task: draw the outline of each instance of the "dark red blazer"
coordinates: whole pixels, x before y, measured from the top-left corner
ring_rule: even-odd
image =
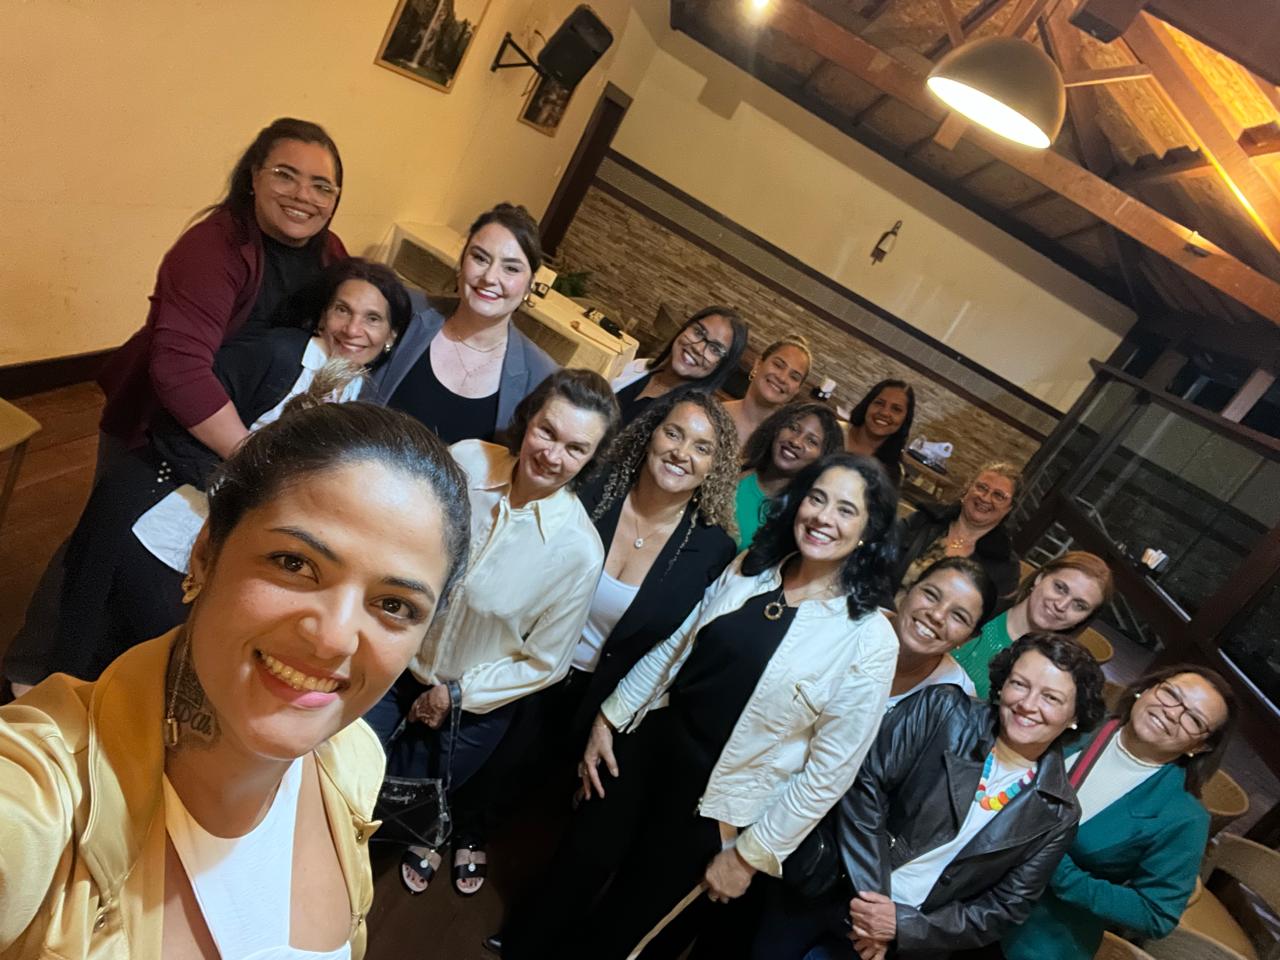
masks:
[[[213,372],[213,359],[220,346],[245,324],[262,284],[264,254],[262,236],[255,222],[240,225],[226,208],[219,208],[184,233],[162,259],[146,324],[110,357],[98,379],[107,397],[100,428],[133,449],[145,442],[147,430],[157,410],[166,409],[185,429],[202,422],[228,402],[227,394]],[[322,263],[345,258],[348,254],[337,236],[329,230],[323,240]]]

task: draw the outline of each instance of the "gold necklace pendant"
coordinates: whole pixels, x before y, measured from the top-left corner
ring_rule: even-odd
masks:
[[[777,599],[765,605],[763,612],[764,616],[767,620],[774,621],[781,619],[785,608],[783,604]]]

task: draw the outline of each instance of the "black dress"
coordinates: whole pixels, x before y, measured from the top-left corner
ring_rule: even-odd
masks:
[[[696,809],[713,769],[757,683],[793,621],[796,608],[784,607],[779,620],[766,619],[763,609],[779,595],[773,592],[753,597],[738,609],[703,626],[671,689],[669,706],[651,711],[634,733],[614,737],[619,776],[615,779],[600,767],[606,795],[582,804],[551,869],[540,881],[538,892],[514,914],[504,937],[504,956],[511,960],[548,956],[620,960],[695,885],[721,845],[717,822],[699,815]],[[645,956],[678,956],[686,943],[652,944]],[[607,885],[607,891],[594,908],[589,907]]]
[[[388,406],[409,414],[430,428],[448,445],[466,439],[492,440],[495,432],[499,395],[497,391],[484,398],[465,398],[454,393],[441,383],[434,371],[431,361],[431,351],[429,343],[388,401]]]
[[[647,373],[638,379],[617,391],[615,395],[620,408],[622,425],[626,426],[640,416],[656,398],[650,397],[641,398],[637,395],[642,392],[652,379],[653,373]]]
[[[267,328],[275,321],[291,295],[303,290],[319,277],[324,270],[323,259],[324,241],[315,239],[300,247],[285,244],[263,234],[263,273],[258,295],[245,323],[245,329]]]

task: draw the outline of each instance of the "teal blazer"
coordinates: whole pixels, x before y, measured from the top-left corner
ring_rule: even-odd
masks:
[[[1197,798],[1186,791],[1184,767],[1171,763],[1079,827],[1075,842],[1060,862],[1045,893],[1024,924],[1010,932],[1001,943],[1007,960],[1091,960],[1100,946],[1104,929],[1115,928],[1141,938],[1163,938],[1175,928],[1194,887],[1208,838],[1209,815]]]

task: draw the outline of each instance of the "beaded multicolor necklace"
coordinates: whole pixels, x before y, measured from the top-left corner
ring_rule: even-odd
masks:
[[[997,812],[1009,804],[1034,778],[1036,770],[1034,766],[1027,771],[1020,780],[993,796],[987,794],[987,783],[991,776],[994,766],[995,751],[994,747],[985,760],[983,770],[974,799],[982,809]]]

